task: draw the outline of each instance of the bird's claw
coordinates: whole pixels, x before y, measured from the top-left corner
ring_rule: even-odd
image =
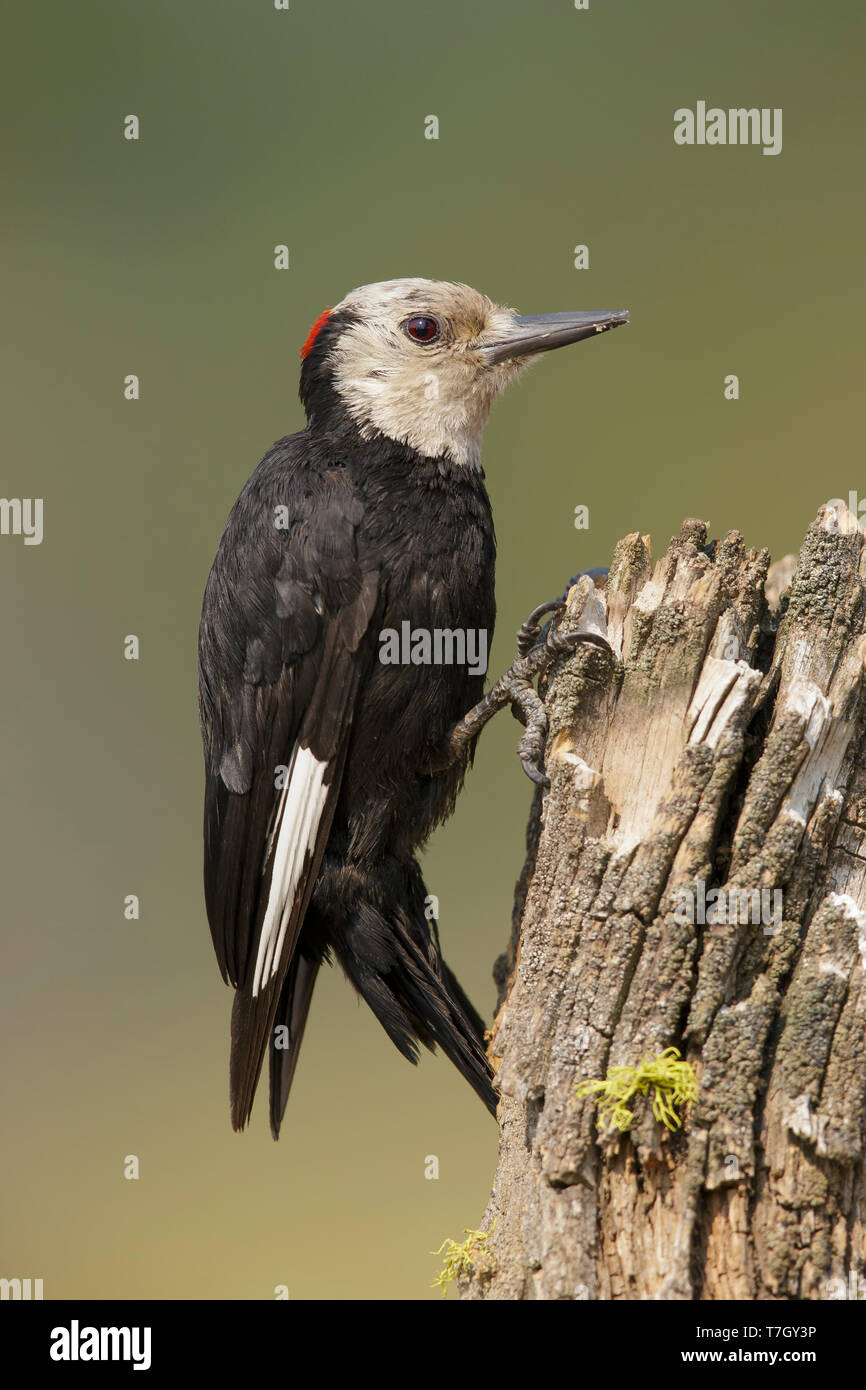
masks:
[[[518,657],[481,700],[450,731],[439,759],[430,771],[443,769],[468,753],[481,730],[497,711],[510,704],[515,715],[526,727],[517,749],[523,770],[533,783],[548,790],[550,783],[543,770],[543,759],[548,727],[547,716],[543,702],[532,682],[546,673],[557,658],[571,655],[579,644],[591,644],[611,653],[610,644],[599,634],[592,632],[565,633],[549,628],[542,641],[539,636],[541,618],[548,613],[562,614],[566,607],[564,599],[538,605],[523,623],[517,634]]]
[[[551,613],[558,617],[565,611],[566,605],[565,600],[555,600],[540,605],[534,609],[517,631],[517,649],[519,658],[526,658],[539,643],[540,619],[546,614]],[[613,651],[606,638],[596,632],[586,631],[565,633],[548,627],[544,644],[554,657],[569,653],[578,645],[584,643],[595,645],[609,652]]]
[[[613,650],[605,637],[598,633],[590,631],[582,631],[570,633],[557,632],[548,633],[547,642],[548,648],[556,655],[570,654],[579,645],[584,644],[593,645],[613,655]]]
[[[530,682],[533,678],[544,674],[558,657],[571,655],[578,646],[584,644],[594,645],[608,652],[613,651],[606,639],[599,634],[589,631],[565,633],[550,626],[543,641],[539,641],[540,618],[549,612],[559,616],[566,610],[564,600],[556,600],[537,606],[522,625],[517,634],[518,661],[514,667],[526,666],[532,669],[518,673],[514,668],[509,694],[514,712],[527,728],[519,743],[517,751],[524,771],[531,781],[545,790],[549,790],[550,782],[543,770],[543,759],[548,727],[547,715],[542,700]]]
[[[550,790],[550,780],[542,769],[543,749],[543,742],[540,749],[536,749],[534,744],[530,747],[525,747],[525,736],[520,741],[517,752],[525,773],[534,784],[546,791]]]
[[[526,657],[538,641],[540,628],[540,620],[545,614],[555,612],[559,614],[565,609],[565,603],[561,600],[554,600],[542,604],[536,607],[523,623],[517,633],[517,644],[518,658]]]

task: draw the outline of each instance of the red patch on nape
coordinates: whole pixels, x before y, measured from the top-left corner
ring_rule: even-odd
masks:
[[[327,308],[314,322],[311,327],[309,334],[301,349],[300,355],[302,359],[306,359],[313,347],[317,336],[328,320],[332,311],[331,308]]]

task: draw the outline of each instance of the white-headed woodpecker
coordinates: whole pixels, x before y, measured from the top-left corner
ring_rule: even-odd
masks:
[[[551,658],[552,644],[537,641],[539,609],[520,631],[520,659],[483,700],[484,673],[467,661],[382,661],[382,633],[483,633],[488,641],[494,625],[494,529],[480,462],[482,432],[494,399],[526,362],[544,351],[596,335],[628,320],[624,312],[564,313],[524,317],[460,283],[407,279],[363,286],[317,319],[302,350],[300,391],[307,427],[277,442],[252,474],[229,516],[205,590],[199,641],[200,714],[205,752],[205,899],[222,976],[235,987],[230,1066],[231,1117],[235,1129],[246,1124],[266,1053],[270,1060],[270,1129],[278,1137],[318,970],[333,955],[402,1054],[415,1062],[419,1044],[443,1050],[493,1113],[496,1101],[480,1018],[443,960],[416,853],[453,808],[480,729],[494,711],[510,700],[527,726],[519,752],[532,777],[543,746],[544,716],[530,682]]]

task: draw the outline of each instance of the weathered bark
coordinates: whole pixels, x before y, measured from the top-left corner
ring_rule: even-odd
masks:
[[[497,966],[502,1001],[490,1041],[502,1089],[500,1159],[482,1230],[496,1225],[461,1289],[463,1297],[508,1299],[639,1298],[825,1298],[864,1267],[864,1127],[866,1119],[866,555],[860,530],[842,506],[822,507],[797,560],[770,567],[767,551],[746,551],[739,533],[707,546],[704,523],[688,520],[654,568],[647,538],[632,534],[619,543],[603,590],[584,577],[571,591],[564,626],[605,632],[617,657],[584,647],[558,664],[547,683],[549,792],[535,798],[510,950]],[[630,1131],[598,1130],[595,1100],[577,1098],[576,1084],[674,1045],[695,1068],[700,1090],[673,1134],[656,1122],[648,1099],[636,1098]],[[728,891],[770,890],[763,908],[782,902],[778,921],[738,924],[688,922],[684,903],[700,901],[701,886]]]

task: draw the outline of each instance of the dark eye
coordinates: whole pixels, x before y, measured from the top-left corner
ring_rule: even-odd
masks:
[[[434,318],[426,315],[417,315],[407,320],[403,326],[408,336],[417,342],[428,343],[434,340],[439,336],[440,330],[439,322]]]

